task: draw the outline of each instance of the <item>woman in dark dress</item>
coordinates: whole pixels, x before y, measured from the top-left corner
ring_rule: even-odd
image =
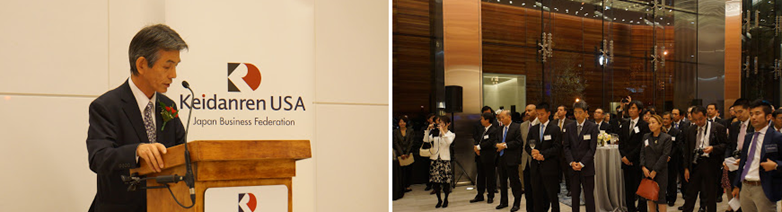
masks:
[[[411,153],[412,151],[414,135],[414,131],[412,127],[409,123],[407,116],[403,116],[399,118],[399,129],[395,129],[393,132],[393,140],[394,152],[397,157],[402,157],[402,159],[407,159],[407,157],[412,157]],[[405,191],[411,191],[410,187],[412,179],[412,163],[411,165],[403,166],[401,168],[401,182],[405,189]]]
[[[640,155],[640,161],[642,168],[645,177],[653,180],[658,183],[659,188],[667,188],[667,173],[668,175],[667,161],[670,153],[672,142],[672,136],[662,132],[662,118],[658,115],[651,115],[649,119],[648,125],[651,132],[644,135],[642,142],[642,147]],[[658,206],[660,211],[667,211],[666,198],[666,189],[660,189],[658,195],[658,200],[656,201],[648,200],[648,211],[657,211]]]

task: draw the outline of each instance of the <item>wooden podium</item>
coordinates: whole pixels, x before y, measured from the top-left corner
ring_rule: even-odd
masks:
[[[191,211],[196,212],[203,212],[205,189],[219,187],[255,186],[264,185],[285,185],[288,189],[288,211],[292,212],[292,178],[295,174],[295,161],[311,157],[310,140],[201,140],[188,143],[193,172],[195,177],[196,205],[189,209],[184,209],[176,203],[167,189],[147,189],[147,206],[149,212]],[[131,173],[137,173],[142,176],[152,177],[162,175],[176,175],[185,176],[186,170],[183,145],[178,145],[167,149],[167,153],[163,157],[165,168],[159,173],[154,173],[145,161],[139,161],[140,168],[130,170]],[[171,190],[179,202],[186,206],[191,205],[188,189],[184,182],[179,182],[171,185]],[[147,187],[160,186],[153,179],[147,182]]]

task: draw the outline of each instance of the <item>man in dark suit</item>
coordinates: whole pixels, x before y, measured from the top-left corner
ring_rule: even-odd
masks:
[[[734,115],[738,121],[732,123],[728,129],[728,142],[725,153],[725,158],[732,157],[743,149],[743,144],[750,141],[745,140],[747,135],[750,135],[754,130],[750,121],[749,107],[750,103],[747,99],[741,98],[735,101],[732,107],[734,112]],[[728,171],[728,178],[730,183],[734,182],[738,171]],[[728,200],[734,198],[731,193],[732,189],[725,192],[728,194]],[[728,170],[727,164],[723,163],[723,169]]]
[[[707,114],[707,121],[712,122],[717,122],[726,126],[723,119],[719,116],[719,111],[717,103],[710,103],[707,107],[706,116]]]
[[[554,116],[554,121],[557,125],[560,130],[564,130],[565,126],[573,122],[573,120],[567,118],[567,106],[563,105],[557,106],[557,110]],[[569,182],[570,180],[569,178],[572,173],[570,167],[566,161],[560,159],[560,169],[565,180],[566,188],[568,192],[565,196],[571,196],[571,190]],[[564,152],[561,152],[560,155],[564,154]]]
[[[779,148],[782,144],[782,134],[772,129],[768,123],[771,119],[771,106],[768,102],[757,100],[750,105],[751,123],[755,129],[752,134],[747,134],[740,154],[739,167],[736,173],[740,173],[733,183],[733,195],[740,200],[742,211],[751,212],[759,211],[770,212],[777,211],[776,206],[776,202],[782,199],[782,182],[779,181],[782,168],[777,165],[782,163],[782,153],[780,153]]]
[[[89,211],[105,212],[135,212],[146,211],[146,190],[128,191],[120,175],[129,175],[129,169],[139,167],[138,161],[141,157],[154,171],[159,172],[165,167],[162,155],[166,153],[166,147],[184,143],[184,128],[179,118],[165,120],[161,115],[163,104],[176,109],[175,102],[162,94],[166,92],[176,74],[176,66],[180,61],[179,52],[188,46],[177,33],[166,25],[159,24],[146,27],[139,31],[130,42],[130,57],[131,75],[127,82],[95,99],[89,106],[89,120],[88,137],[86,141],[90,169],[97,174],[97,192]]]
[[[598,107],[598,109],[597,107],[593,113],[594,121],[594,122],[597,126],[598,130],[598,132],[603,131],[604,131],[609,134],[613,133],[611,125],[607,122],[605,121],[605,117],[606,113],[603,109]]]
[[[680,131],[682,131],[690,126],[691,123],[685,118],[687,115],[687,111],[685,110],[681,110],[677,108],[673,108],[671,112],[673,120],[672,126]]]
[[[493,203],[493,200],[496,187],[496,178],[495,171],[497,155],[495,146],[499,139],[497,131],[500,127],[497,125],[492,124],[495,120],[493,112],[484,112],[481,116],[480,122],[485,129],[479,135],[479,139],[474,148],[476,155],[476,162],[478,174],[477,179],[477,188],[478,192],[475,198],[469,201],[472,203],[484,200],[483,193],[488,189],[487,198],[489,203]]]
[[[533,161],[531,155],[527,151],[523,151],[522,154],[521,163],[519,167],[520,172],[520,176],[522,176],[522,182],[526,203],[526,207],[527,211],[534,211],[535,202],[533,189],[531,184],[530,167],[530,163]],[[528,119],[520,125],[522,137],[523,145],[525,148],[528,142],[527,138],[532,127],[539,124],[536,111],[536,104],[528,104],[525,109],[525,113]]]
[[[701,106],[696,106],[691,113],[691,120],[694,124],[686,131],[685,139],[684,158],[685,159],[683,163],[686,181],[691,182],[686,192],[690,198],[685,199],[685,203],[683,207],[683,212],[693,212],[696,197],[701,191],[704,202],[705,210],[709,212],[716,212],[716,196],[720,193],[715,186],[721,176],[720,168],[724,158],[724,154],[727,143],[727,129],[721,124],[717,122],[708,122],[705,117],[706,109]]]
[[[686,134],[685,130],[688,129],[691,124],[689,120],[685,119],[688,117],[688,110],[684,110],[676,108],[674,108],[671,112],[673,120],[672,124],[673,128],[679,129],[680,134]],[[677,170],[679,182],[681,186],[680,190],[683,191],[687,190],[688,183],[684,180],[684,174],[683,167],[681,163],[677,164],[678,170]],[[683,152],[684,141],[682,137],[679,142],[679,153],[683,153]],[[683,161],[683,154],[678,154],[680,155],[676,155],[676,159],[680,162],[684,162]],[[686,194],[682,193],[682,199],[687,199]],[[680,205],[679,209],[684,209]]]
[[[574,203],[573,212],[579,212],[581,208],[576,205],[580,202],[581,187],[583,186],[586,206],[586,212],[595,212],[594,187],[594,177],[595,173],[594,166],[594,159],[599,131],[596,124],[585,120],[588,114],[588,106],[583,100],[574,104],[573,108],[576,121],[570,124],[566,125],[563,134],[564,154],[564,158],[570,166],[571,171],[570,182],[572,194],[572,202]]]
[[[621,123],[619,134],[619,149],[621,157],[623,175],[625,183],[625,195],[627,207],[630,212],[641,211],[647,211],[646,201],[641,198],[637,197],[636,192],[642,178],[640,164],[640,153],[643,135],[650,132],[648,127],[648,123],[644,122],[640,117],[640,113],[643,109],[643,104],[638,100],[630,102],[627,106],[627,111],[630,119]]]
[[[522,191],[521,190],[521,183],[518,174],[518,168],[521,158],[522,142],[520,128],[519,124],[513,122],[509,111],[506,110],[501,112],[499,116],[503,126],[498,132],[500,139],[496,145],[496,150],[499,157],[499,160],[497,165],[500,178],[500,191],[501,197],[500,204],[495,209],[500,209],[508,207],[508,181],[510,181],[510,186],[514,196],[514,202],[511,211],[518,211],[520,207]]]
[[[554,212],[560,212],[557,194],[560,189],[558,181],[560,177],[560,155],[562,151],[561,130],[553,123],[549,121],[550,107],[547,103],[541,103],[536,106],[536,111],[540,124],[533,126],[529,133],[527,140],[528,140],[525,150],[532,156],[533,160],[530,164],[530,170],[533,192],[535,192],[535,211],[539,212],[548,211],[549,207]],[[535,143],[534,149],[530,144]]]
[[[668,180],[668,184],[667,188],[660,188],[662,189],[666,189],[666,201],[669,206],[674,206],[677,196],[677,186],[676,181],[681,164],[681,149],[683,140],[681,137],[683,134],[677,129],[673,127],[673,117],[672,113],[667,111],[663,113],[663,125],[662,127],[664,132],[672,136],[672,142],[669,159],[668,160],[668,174],[667,172]]]

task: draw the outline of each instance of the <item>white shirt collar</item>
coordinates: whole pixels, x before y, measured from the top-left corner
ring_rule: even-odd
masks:
[[[640,118],[640,116],[636,117],[635,119],[631,119],[631,123],[633,123],[637,124]]]
[[[761,135],[765,135],[766,131],[767,131],[769,126],[772,126],[769,124],[768,123],[765,127],[759,130],[756,130],[757,133],[758,131]]]
[[[135,98],[142,116],[143,116],[144,112],[144,110],[149,102],[153,102],[153,110],[156,106],[156,102],[154,101],[156,98],[157,93],[156,91],[154,95],[153,93],[152,99],[147,98],[145,94],[144,94],[130,78],[128,78],[129,84],[132,92]],[[155,117],[154,115],[152,116]],[[154,110],[153,113],[154,114]]]
[[[747,127],[749,126],[749,122],[750,120],[748,117],[748,119],[744,121],[740,121],[740,125],[743,125]]]
[[[540,122],[540,124],[544,126],[548,124],[549,121],[547,121],[544,123]]]
[[[538,118],[534,118],[536,119],[534,120],[530,123],[532,127],[533,126],[539,124],[540,122]]]
[[[586,121],[586,119],[583,119],[585,120],[580,123],[577,123],[577,126],[583,126],[583,125]]]
[[[485,130],[487,130],[493,125],[491,124],[487,126],[486,125]]]

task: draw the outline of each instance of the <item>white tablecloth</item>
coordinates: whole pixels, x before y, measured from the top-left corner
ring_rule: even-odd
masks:
[[[597,211],[626,211],[626,203],[624,197],[624,185],[623,176],[621,168],[621,157],[617,145],[607,145],[603,147],[599,146],[597,147],[594,160],[595,164],[595,205]]]

